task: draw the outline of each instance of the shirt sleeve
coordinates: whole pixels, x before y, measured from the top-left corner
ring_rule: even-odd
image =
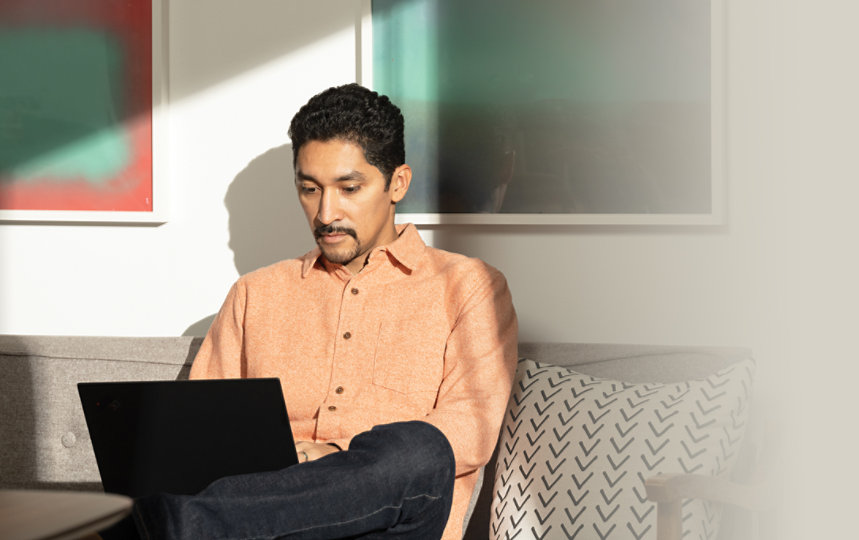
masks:
[[[447,342],[444,363],[444,373],[435,408],[424,420],[440,429],[447,437],[454,451],[457,476],[473,472],[486,464],[493,453],[509,397],[517,362],[518,324],[510,293],[504,276],[495,269],[484,267],[485,271],[465,301]]]
[[[231,288],[219,312],[215,318],[193,362],[189,378],[194,379],[208,379],[241,378],[246,377],[247,371],[247,364],[243,344],[243,334],[245,303],[245,288],[239,280]]]

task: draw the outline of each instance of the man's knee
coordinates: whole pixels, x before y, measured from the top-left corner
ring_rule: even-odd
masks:
[[[411,421],[394,423],[377,426],[367,433],[365,439],[359,442],[360,435],[353,443],[352,449],[357,449],[366,443],[369,451],[377,453],[378,463],[386,468],[408,471],[411,477],[420,476],[424,474],[437,478],[449,478],[452,487],[455,470],[455,462],[452,449],[445,435],[435,427],[423,421]]]
[[[453,452],[445,435],[433,425],[422,421],[410,421],[387,424],[374,427],[372,432],[377,432],[383,435],[386,445],[392,452],[419,455],[423,457],[434,456],[444,459],[448,458],[453,459]]]

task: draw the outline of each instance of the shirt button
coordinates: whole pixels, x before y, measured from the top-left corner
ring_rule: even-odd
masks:
[[[337,407],[332,405],[328,407],[328,410],[334,412],[332,411],[336,411]]]
[[[353,288],[352,287],[351,292],[353,295],[357,295],[359,293],[359,289],[355,288]]]
[[[337,394],[341,394],[343,393],[345,389],[341,386],[338,386],[335,390],[335,391]]]
[[[348,332],[348,331],[344,333],[343,336],[344,339],[350,339],[352,335],[351,336],[351,332]]]

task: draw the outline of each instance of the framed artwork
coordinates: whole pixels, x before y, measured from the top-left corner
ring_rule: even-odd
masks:
[[[161,73],[164,64],[162,41],[162,0],[136,0],[128,3],[111,0],[3,0],[0,4],[0,128],[0,221],[165,222],[166,196],[158,169],[159,153],[155,151],[164,96]]]
[[[425,224],[720,224],[724,215],[724,6],[721,0],[546,0],[531,3],[517,0],[366,0],[360,31],[359,82],[389,96],[402,108],[406,121],[406,155],[415,172],[409,194],[398,208],[399,220]]]

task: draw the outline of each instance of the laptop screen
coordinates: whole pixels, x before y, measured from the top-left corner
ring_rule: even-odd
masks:
[[[225,476],[282,469],[298,462],[279,379],[267,379],[233,379],[213,380],[79,383],[78,388],[101,477],[106,492],[138,497],[155,493],[193,494],[199,492],[213,481]]]

